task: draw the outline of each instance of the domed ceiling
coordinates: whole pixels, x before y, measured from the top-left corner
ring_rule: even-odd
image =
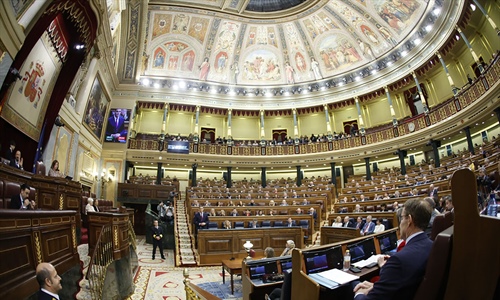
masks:
[[[396,80],[407,75],[419,65],[429,59],[448,37],[442,35],[453,28],[452,21],[460,15],[460,5],[452,5],[447,2],[423,0],[400,0],[276,1],[255,0],[245,1],[203,0],[194,2],[184,1],[169,1],[170,5],[149,4],[145,43],[140,76],[158,79],[164,78],[190,80],[196,83],[205,82],[234,87],[253,87],[260,88],[313,83],[323,83],[327,87],[353,82],[366,77],[362,82],[372,82],[370,89],[374,90],[384,84],[375,73],[385,70],[384,80]],[[273,11],[276,3],[282,3],[284,11],[272,12],[273,18],[267,18],[270,14],[263,12],[248,18],[247,5],[262,3],[268,11]]]

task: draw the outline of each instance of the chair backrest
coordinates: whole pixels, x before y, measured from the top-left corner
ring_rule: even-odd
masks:
[[[40,161],[35,164],[35,174],[43,175],[47,175],[46,171],[46,167],[42,160]]]
[[[385,230],[393,228],[392,227],[392,223],[388,221],[390,220],[386,219],[382,219],[382,222],[380,222],[384,225],[385,229]]]
[[[234,224],[234,228],[244,228],[244,222],[242,221],[235,221]]]
[[[283,221],[274,221],[274,227],[283,227]]]
[[[271,225],[271,221],[264,220],[263,222],[262,220],[262,227],[270,227]]]
[[[430,237],[431,240],[434,240],[439,233],[453,225],[453,216],[451,212],[445,212],[447,213],[441,215],[437,215],[434,219],[434,220]]]
[[[291,300],[292,284],[292,276],[291,272],[285,272],[284,277],[283,284],[281,290],[281,295],[280,300]]]
[[[209,229],[218,229],[218,223],[216,222],[209,222]]]
[[[450,266],[453,240],[453,234],[454,228],[450,226],[449,228],[437,235],[428,258],[425,275],[415,295],[414,300],[423,300],[444,299]]]
[[[303,228],[308,228],[309,226],[309,220],[299,220],[299,226],[301,226]]]

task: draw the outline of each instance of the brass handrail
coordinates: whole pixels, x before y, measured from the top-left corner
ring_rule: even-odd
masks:
[[[113,234],[111,225],[103,225],[100,232],[97,242],[88,267],[86,277],[89,282],[89,288],[92,299],[102,299],[102,294],[107,268],[113,261]]]
[[[128,232],[130,244],[132,246],[134,250],[137,250],[136,239],[136,235],[131,221],[129,219],[128,226]]]

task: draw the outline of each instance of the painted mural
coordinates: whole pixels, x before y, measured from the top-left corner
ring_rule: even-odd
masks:
[[[251,84],[296,83],[325,78],[359,67],[385,54],[402,41],[424,12],[428,4],[426,0],[404,1],[382,0],[365,1],[357,0],[330,1],[310,14],[305,13],[297,19],[279,23],[274,20],[248,20],[238,19],[216,12],[209,14],[205,11],[193,8],[157,7],[149,12],[148,36],[144,53],[141,74],[149,75],[186,78],[194,80],[218,82],[228,84]]]
[[[83,119],[83,123],[88,130],[93,134],[98,141],[102,142],[104,121],[108,111],[109,104],[110,102],[103,89],[100,78],[99,73],[95,78],[90,92],[86,107],[85,112]]]
[[[242,80],[251,81],[258,81],[262,80],[267,81],[279,81],[282,77],[281,73],[282,73],[279,61],[277,55],[270,51],[266,50],[257,50],[253,51],[245,57],[243,66],[242,75]]]

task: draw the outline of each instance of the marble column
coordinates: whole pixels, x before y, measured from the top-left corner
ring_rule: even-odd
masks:
[[[261,167],[261,185],[264,189],[266,186],[266,180],[267,182],[266,175],[266,167]]]
[[[324,104],[323,106],[324,108],[326,124],[327,133],[327,137],[329,141],[333,140],[333,137],[331,125],[330,118],[328,110],[328,105]]]
[[[232,140],[231,124],[232,120],[232,109],[228,109],[227,129],[227,143],[226,141],[227,146],[232,146],[233,143]]]
[[[482,73],[485,71],[477,55],[471,45],[469,41],[458,25],[455,25],[456,28],[458,32],[464,41],[469,50],[481,73]]]
[[[384,88],[385,90],[389,105],[391,115],[392,119],[393,126],[397,127],[398,123],[395,113],[395,110],[394,110],[392,101],[391,96],[389,91],[388,86],[385,86]]]
[[[474,147],[472,140],[470,131],[470,127],[468,126],[464,128],[464,129],[466,136],[468,146],[468,150],[471,154],[475,154]]]
[[[192,166],[191,179],[191,185],[192,187],[196,187],[197,185],[197,173],[196,175],[197,168],[197,164],[193,164]]]
[[[226,186],[227,188],[231,188],[232,187],[232,183],[231,174],[232,167],[229,167],[228,165],[227,170],[227,179]]]
[[[295,144],[298,144],[299,142],[298,123],[297,118],[297,112],[295,108],[292,109],[293,116],[293,120],[294,134],[294,138]]]
[[[335,185],[337,184],[336,171],[336,164],[335,162],[331,162],[330,164],[331,168],[331,183]]]
[[[366,174],[366,180],[371,180],[371,172],[370,163],[370,159],[371,158],[368,157],[364,158],[365,162]]]
[[[162,163],[158,163],[157,166],[157,170],[156,183],[157,185],[161,185],[162,173]]]
[[[365,127],[362,115],[361,110],[359,103],[359,98],[360,97],[356,96],[354,97],[357,110],[358,115],[359,129],[359,133],[362,135],[366,134],[365,133]]]
[[[302,185],[302,181],[301,166],[296,166],[297,174],[297,186],[301,186]]]
[[[453,79],[452,79],[448,69],[444,60],[439,52],[435,52],[438,57],[441,63],[447,77],[451,88],[452,88],[453,94],[456,95],[458,94],[459,90],[455,85]]]
[[[497,33],[497,35],[500,34],[500,30],[499,29],[495,23],[488,14],[481,4],[476,0],[472,0],[476,6],[477,7],[478,7],[488,21],[492,27]]]
[[[195,143],[199,142],[199,123],[200,105],[196,106],[195,121],[195,126],[193,134],[193,140]],[[213,142],[215,141],[210,141]]]
[[[260,134],[261,142],[265,142],[265,134],[264,123],[264,119],[265,111],[264,110],[260,110]]]
[[[415,72],[413,72],[411,73],[415,81],[416,86],[421,100],[422,101],[422,105],[424,110],[424,112],[426,115],[429,111],[427,104],[427,102],[424,96],[423,92],[421,88],[417,77]]]
[[[402,150],[398,149],[396,152],[399,158],[400,162],[401,175],[406,175],[406,167],[404,159],[406,157],[407,153],[407,151],[406,150]]]
[[[441,144],[441,142],[439,141],[432,140],[431,143],[432,149],[433,149],[435,165],[436,168],[440,167],[440,159],[438,146],[439,148]]]

